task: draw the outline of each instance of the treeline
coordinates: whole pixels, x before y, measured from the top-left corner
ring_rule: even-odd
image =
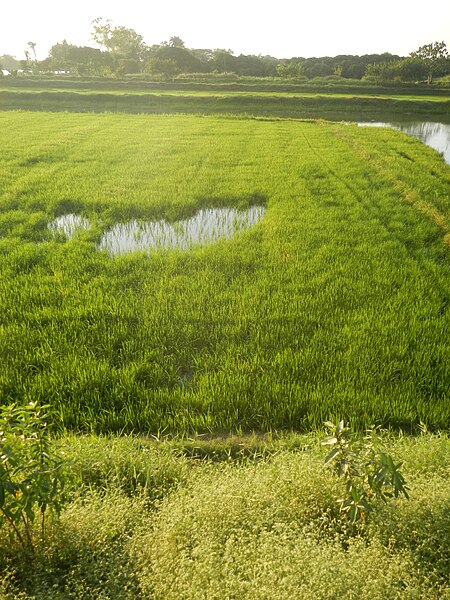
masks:
[[[218,49],[188,49],[181,38],[174,36],[167,41],[150,46],[146,45],[142,37],[135,30],[121,26],[117,27],[102,19],[95,19],[93,23],[92,37],[99,48],[73,45],[64,40],[51,48],[48,57],[42,61],[36,61],[35,43],[29,42],[24,59],[17,65],[22,72],[59,73],[101,77],[139,75],[149,76],[154,80],[168,81],[183,74],[228,74],[249,77],[280,77],[299,81],[322,77],[332,77],[359,80],[363,79],[384,83],[392,81],[426,81],[431,84],[434,76],[450,75],[450,63],[445,42],[436,42],[420,48],[406,57],[385,53],[359,56],[347,55],[324,57],[278,59],[270,56],[234,54],[232,50]],[[0,66],[9,69],[12,57],[0,57]]]
[[[91,47],[76,46],[64,40],[52,47],[47,58],[40,62],[24,61],[16,61],[16,67],[12,66],[10,57],[0,57],[0,64],[11,71],[17,70],[46,72],[69,73],[84,76],[122,76],[136,74],[146,74],[157,80],[169,80],[181,74],[201,74],[226,73],[240,76],[263,77],[281,77],[298,80],[319,77],[336,76],[352,79],[362,79],[370,67],[401,60],[401,57],[385,53],[381,54],[358,56],[345,55],[333,57],[278,59],[270,56],[252,55],[235,55],[231,50],[217,49],[190,49],[180,45],[173,45],[170,41],[144,48],[138,53],[113,52]],[[3,59],[7,59],[6,65]]]

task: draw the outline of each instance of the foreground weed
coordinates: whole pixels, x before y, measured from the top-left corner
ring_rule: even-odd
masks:
[[[41,539],[45,539],[45,518],[48,511],[58,514],[62,507],[62,493],[64,485],[64,476],[62,470],[62,460],[52,452],[45,411],[46,406],[39,407],[36,402],[24,406],[12,405],[0,408],[0,529],[6,529],[11,542],[16,541],[24,549],[34,550],[39,528]]]
[[[347,515],[352,522],[365,519],[368,513],[373,510],[373,500],[380,499],[386,503],[389,498],[396,497],[402,494],[408,499],[408,488],[400,470],[402,463],[395,464],[391,456],[383,451],[379,447],[380,438],[375,429],[368,429],[364,437],[357,436],[341,421],[336,425],[330,422],[325,423],[331,434],[322,441],[322,445],[332,445],[332,449],[325,459],[325,464],[333,464],[339,477],[345,479],[345,496],[339,500],[341,513]]]

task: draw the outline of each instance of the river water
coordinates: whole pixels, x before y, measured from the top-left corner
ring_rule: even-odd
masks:
[[[361,122],[357,124],[361,126],[388,127],[402,131],[420,140],[424,143],[433,148],[442,154],[447,164],[450,164],[450,124],[431,122],[387,122],[375,121],[373,122]]]

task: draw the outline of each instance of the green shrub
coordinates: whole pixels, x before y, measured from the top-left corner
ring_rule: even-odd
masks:
[[[307,445],[301,442],[302,452],[285,449],[293,444],[293,436],[268,441],[263,454],[259,438],[242,439],[242,447],[259,449],[254,455],[241,456],[237,438],[230,438],[229,455],[224,440],[206,440],[198,455],[195,440],[153,441],[131,437],[68,436],[57,443],[66,450],[74,478],[68,486],[73,500],[64,507],[59,518],[48,524],[46,545],[37,545],[34,554],[16,553],[0,563],[0,600],[105,598],[216,599],[323,599],[334,598],[375,600],[424,598],[435,600],[450,597],[450,571],[448,548],[450,533],[448,486],[450,478],[450,439],[428,434],[414,438],[383,436],[383,444],[402,461],[411,488],[409,503],[394,497],[389,503],[375,502],[369,522],[357,528],[340,516],[336,499],[343,483],[322,465],[324,454],[317,441]],[[184,450],[195,458],[179,456]],[[211,454],[212,460],[197,458]]]
[[[15,541],[23,549],[33,550],[37,540],[45,538],[45,519],[47,513],[60,514],[63,502],[63,490],[65,478],[62,468],[63,463],[60,457],[52,450],[45,411],[46,406],[39,407],[36,402],[23,406],[12,405],[0,408],[0,529],[2,534],[6,533],[11,543]]]
[[[49,527],[47,544],[36,552],[31,561],[22,556],[17,558],[0,576],[0,581],[4,578],[4,589],[0,588],[0,599],[2,591],[5,599],[27,598],[39,600],[124,599],[135,599],[140,597],[135,571],[135,567],[128,550],[129,541],[135,530],[140,528],[143,520],[148,516],[143,498],[136,497],[132,499],[119,490],[110,490],[105,493],[87,492],[70,503],[62,512],[59,520]]]
[[[395,464],[391,456],[380,448],[380,438],[374,429],[367,430],[366,435],[362,437],[354,433],[340,421],[337,426],[330,422],[325,423],[331,434],[322,441],[322,445],[332,446],[332,450],[325,459],[325,464],[330,464],[334,466],[338,476],[345,481],[345,493],[343,498],[339,500],[341,513],[347,515],[353,523],[366,518],[368,513],[373,510],[373,501],[378,499],[387,502],[388,498],[397,497],[402,494],[408,499],[408,488],[400,470],[402,463]]]
[[[378,537],[386,544],[390,544],[393,548],[410,553],[418,571],[422,572],[431,586],[442,586],[442,581],[446,582],[446,588],[450,597],[450,555],[449,551],[450,529],[450,498],[449,494],[450,476],[450,438],[446,435],[425,435],[401,438],[395,442],[395,452],[404,462],[406,475],[411,483],[410,502],[395,501],[381,506],[372,515],[368,535]]]

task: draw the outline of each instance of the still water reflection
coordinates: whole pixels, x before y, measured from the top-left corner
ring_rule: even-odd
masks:
[[[54,237],[58,234],[64,235],[67,239],[71,239],[80,232],[84,230],[88,230],[90,228],[90,224],[89,220],[79,215],[73,214],[67,214],[56,218],[56,219],[47,225]]]
[[[228,239],[238,232],[255,224],[263,217],[265,209],[259,205],[240,211],[232,208],[202,209],[192,218],[171,223],[164,221],[139,222],[135,220],[125,223],[116,224],[113,228],[104,233],[100,241],[99,248],[108,250],[112,255],[121,254],[138,250],[174,249],[172,248],[187,249],[195,245],[203,245],[214,242],[221,238]]]
[[[363,126],[388,127],[400,130],[420,140],[424,143],[433,148],[442,154],[446,162],[450,165],[450,124],[429,122],[412,122],[408,123],[392,122],[361,122],[357,124]]]
[[[195,245],[203,245],[214,242],[222,238],[227,240],[240,231],[249,228],[261,220],[266,209],[261,206],[254,206],[244,210],[238,210],[231,208],[202,209],[192,218],[171,223],[163,220],[156,221],[142,222],[135,220],[125,223],[118,223],[109,230],[104,232],[99,243],[99,249],[109,251],[111,255],[116,255],[141,250],[146,251],[159,249],[171,249],[175,248],[188,249]],[[61,235],[69,239],[90,228],[89,220],[79,215],[73,214],[66,214],[55,219],[48,226],[54,237]]]

